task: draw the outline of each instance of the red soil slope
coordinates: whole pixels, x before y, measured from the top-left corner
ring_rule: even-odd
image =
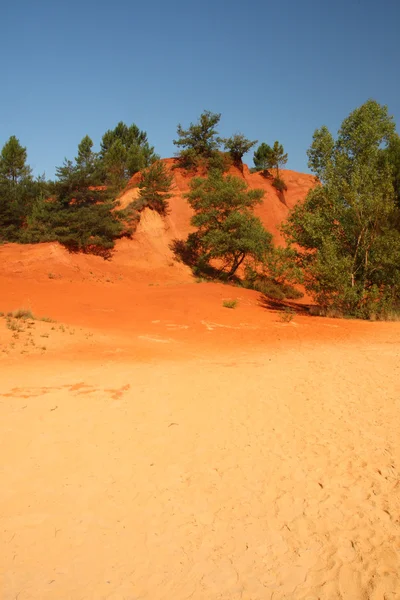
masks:
[[[105,262],[101,257],[78,254],[71,254],[57,243],[29,245],[6,244],[0,248],[0,275],[19,276],[30,279],[67,278],[71,281],[93,280],[98,281],[115,280],[121,278],[148,281],[160,280],[172,281],[177,283],[191,280],[190,270],[175,260],[169,246],[172,240],[185,238],[191,230],[190,221],[192,211],[183,195],[189,190],[191,176],[181,169],[172,167],[176,164],[175,158],[163,160],[173,175],[172,197],[169,201],[170,209],[168,216],[164,219],[156,212],[146,209],[142,213],[140,222],[133,239],[118,240],[112,259]],[[309,190],[315,184],[313,176],[294,172],[289,170],[282,171],[282,176],[287,186],[287,191],[281,194],[272,185],[272,180],[264,177],[258,173],[251,174],[248,168],[245,164],[242,171],[235,167],[231,167],[230,174],[244,179],[250,188],[262,188],[265,192],[263,202],[255,211],[266,227],[274,236],[275,242],[279,244],[284,243],[278,228],[296,202],[303,200]],[[131,180],[129,185],[119,198],[122,208],[126,207],[138,194],[137,184],[140,179],[140,174],[136,174]]]
[[[247,165],[243,165],[242,170],[232,165],[228,174],[244,179],[250,189],[262,189],[265,193],[262,204],[257,207],[255,212],[261,219],[264,225],[274,236],[276,243],[283,243],[279,230],[280,224],[286,219],[289,211],[299,201],[304,200],[308,192],[315,184],[315,179],[312,175],[299,173],[288,170],[281,170],[281,177],[287,185],[287,190],[281,194],[272,185],[273,178],[268,178],[260,173],[251,173]],[[176,159],[171,158],[163,160],[173,177],[172,191],[174,195],[169,202],[170,206],[170,214],[166,221],[167,229],[174,237],[185,237],[190,230],[190,218],[192,214],[191,210],[183,196],[189,191],[189,186],[192,176],[182,169],[176,168]],[[126,206],[137,197],[137,190],[136,186],[140,180],[140,174],[136,174],[131,180],[127,190],[120,197],[122,207]]]

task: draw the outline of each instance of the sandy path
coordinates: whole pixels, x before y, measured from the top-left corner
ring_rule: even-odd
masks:
[[[210,356],[188,361],[165,360],[144,364],[106,359],[91,362],[36,359],[3,367],[0,388],[0,434],[3,462],[0,497],[2,600],[54,599],[163,600],[371,599],[379,600],[400,598],[400,447],[399,424],[400,392],[400,344],[394,343],[341,342],[276,349]]]

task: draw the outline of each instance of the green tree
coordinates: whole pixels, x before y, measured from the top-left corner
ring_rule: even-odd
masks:
[[[197,267],[201,270],[208,269],[211,259],[219,259],[223,262],[220,271],[226,273],[228,278],[232,278],[246,259],[250,259],[262,262],[271,247],[272,235],[264,229],[261,221],[251,212],[255,205],[261,202],[264,194],[263,190],[249,190],[246,184],[242,179],[230,176],[224,177],[220,171],[214,170],[209,173],[208,178],[194,178],[191,182],[190,191],[186,196],[195,213],[190,223],[197,228],[196,232],[189,235],[187,242],[188,248],[194,250],[197,255]]]
[[[178,156],[181,165],[186,168],[195,168],[202,164],[208,167],[210,159],[211,161],[218,152],[221,140],[218,136],[218,131],[215,129],[221,119],[221,114],[203,111],[197,123],[191,123],[188,129],[184,129],[179,123],[177,129],[178,139],[172,142],[181,149]]]
[[[391,139],[388,146],[388,155],[389,161],[392,167],[392,180],[397,201],[397,204],[400,209],[400,136],[396,133]]]
[[[31,168],[26,164],[27,156],[26,148],[22,147],[19,141],[15,136],[11,136],[2,149],[0,157],[0,178],[14,184],[18,184],[23,180],[31,176]]]
[[[158,212],[162,215],[166,215],[168,208],[168,200],[173,195],[170,193],[173,177],[168,172],[164,163],[158,160],[145,170],[142,174],[141,180],[139,184],[139,198],[137,204],[139,211],[146,206]]]
[[[0,154],[0,241],[19,241],[27,216],[29,213],[36,193],[39,193],[39,182],[35,182],[31,175],[31,168],[26,164],[27,156],[26,148],[22,147],[19,141],[15,136],[11,136],[8,141],[4,145]]]
[[[242,163],[242,159],[245,154],[257,143],[257,140],[251,141],[242,134],[238,133],[231,137],[220,140],[224,143],[225,150],[229,152],[235,165],[239,165]]]
[[[78,155],[75,160],[76,162],[76,170],[88,181],[89,185],[94,185],[99,183],[99,158],[97,153],[93,152],[93,142],[87,134],[81,141],[78,146]]]
[[[150,146],[146,132],[142,131],[134,124],[128,127],[125,123],[119,122],[113,130],[108,130],[103,136],[101,143],[100,156],[103,168],[103,182],[110,184],[115,188],[121,189],[126,183],[132,175],[148,167],[159,158],[154,151],[154,147]]]
[[[111,201],[111,195],[106,186],[99,185],[99,159],[97,154],[93,152],[93,143],[89,136],[85,136],[78,145],[78,154],[74,161],[65,159],[63,166],[56,169],[57,179],[53,187],[54,197],[49,201],[43,198],[38,199],[35,203],[31,214],[28,219],[28,228],[24,235],[24,241],[34,242],[45,241],[58,241],[72,251],[79,251],[90,252],[107,255],[114,245],[115,239],[122,234],[123,226],[119,218],[119,214],[116,210],[116,203]]]
[[[306,287],[320,305],[327,309],[337,309],[347,314],[364,317],[374,314],[384,314],[398,302],[400,290],[400,234],[396,226],[399,217],[392,180],[393,170],[389,160],[387,149],[393,139],[395,126],[385,107],[370,99],[350,114],[343,122],[335,141],[325,126],[315,132],[312,146],[308,152],[309,166],[318,177],[320,184],[310,191],[304,203],[298,203],[290,213],[287,224],[283,228],[288,242],[298,246],[297,257],[304,273]]]
[[[284,152],[283,145],[276,140],[272,148],[272,153],[270,159],[271,167],[276,169],[276,180],[280,180],[279,168],[283,166],[287,163],[288,158],[288,154]]]
[[[254,164],[257,171],[265,171],[271,168],[271,161],[272,149],[269,145],[265,143],[261,143],[255,152],[254,151],[253,160]]]
[[[255,151],[253,159],[257,171],[264,171],[272,168],[276,168],[276,180],[280,180],[279,168],[286,164],[289,156],[284,151],[282,144],[275,140],[273,147],[270,147],[267,143],[262,143],[256,151]]]
[[[104,157],[103,164],[107,185],[111,188],[116,196],[121,187],[127,180],[128,175],[127,164],[127,158],[128,152],[121,139],[116,139],[110,147]]]
[[[59,202],[65,206],[81,204],[82,205],[93,204],[103,201],[108,197],[108,193],[104,186],[99,185],[100,181],[99,167],[99,159],[97,154],[93,152],[93,143],[89,136],[85,136],[78,145],[78,154],[74,161],[66,159],[61,167],[56,168],[56,174],[55,193]]]

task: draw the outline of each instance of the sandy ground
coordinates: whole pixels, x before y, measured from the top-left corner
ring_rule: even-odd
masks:
[[[42,280],[0,277],[1,295],[0,310],[5,312],[29,305],[36,319],[18,320],[0,317],[0,433],[1,447],[0,542],[1,600],[104,600],[279,600],[391,600],[400,597],[400,447],[399,424],[400,394],[400,323],[371,323],[313,318],[298,313],[290,323],[283,322],[281,313],[265,307],[256,293],[214,284],[177,283],[158,280],[138,282],[135,286],[124,280],[71,282],[45,276]],[[239,299],[235,310],[223,308],[223,300]]]

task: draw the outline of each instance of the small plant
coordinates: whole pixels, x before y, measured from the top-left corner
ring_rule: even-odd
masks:
[[[19,332],[23,330],[21,328],[17,321],[13,320],[12,318],[8,317],[6,323],[7,328],[13,331],[16,331]]]
[[[224,300],[223,303],[223,307],[231,309],[235,309],[238,303],[236,299],[234,300]]]
[[[34,321],[35,317],[30,309],[20,308],[11,313],[11,316],[16,319],[30,319]]]
[[[280,192],[282,192],[287,190],[287,188],[286,184],[283,179],[277,177],[273,179],[272,186]]]
[[[48,273],[48,278],[51,279],[55,279],[56,277],[57,276],[53,273],[52,272]]]
[[[54,320],[48,317],[42,317],[40,320],[44,322],[52,323],[56,322]]]
[[[279,313],[281,323],[282,322],[288,323],[292,321],[297,313],[290,307],[286,307],[281,311]]]

